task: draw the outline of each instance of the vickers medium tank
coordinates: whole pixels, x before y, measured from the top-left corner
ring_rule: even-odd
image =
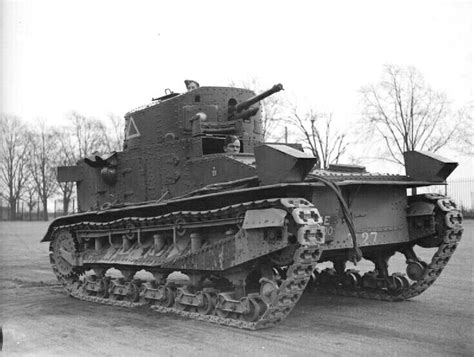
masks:
[[[56,219],[50,226],[42,242],[50,242],[50,258],[53,270],[69,295],[80,299],[105,304],[131,307],[145,305],[159,312],[171,312],[187,317],[240,328],[259,329],[279,323],[290,313],[308,284],[325,293],[394,301],[407,299],[419,295],[435,281],[453,253],[462,235],[462,216],[450,199],[437,194],[407,195],[418,187],[443,183],[458,164],[428,153],[405,152],[406,176],[371,174],[364,167],[347,165],[331,165],[328,170],[313,169],[315,158],[303,152],[301,145],[262,144],[260,100],[281,90],[282,85],[276,85],[259,96],[246,89],[219,87],[202,87],[180,94],[170,92],[125,115],[126,129],[123,151],[107,155],[84,158],[75,166],[57,168],[60,181],[77,182],[78,213]],[[240,152],[230,155],[222,152],[226,135],[236,135],[241,143]],[[390,259],[397,252],[404,254],[406,272],[391,272]],[[368,260],[373,267],[364,273],[346,267],[346,262]],[[431,261],[424,261],[415,254],[415,249],[436,248]],[[323,262],[326,269],[317,268]]]

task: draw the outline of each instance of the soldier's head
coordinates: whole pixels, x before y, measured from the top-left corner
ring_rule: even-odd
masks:
[[[229,154],[233,154],[241,152],[240,151],[240,142],[238,137],[234,135],[229,135],[225,137],[224,148],[224,152]]]
[[[186,80],[184,81],[187,89],[189,91],[196,89],[200,87],[199,83],[193,80]]]

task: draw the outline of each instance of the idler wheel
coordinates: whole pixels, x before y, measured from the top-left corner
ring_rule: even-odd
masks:
[[[180,288],[177,289],[177,291],[174,306],[177,310],[182,311],[188,310],[189,306],[180,302],[184,294],[183,290]]]
[[[116,294],[114,294],[114,290],[115,284],[112,280],[109,285],[109,299],[112,300],[122,300],[122,295]]]
[[[406,286],[406,279],[403,277],[397,275],[393,275],[389,277],[388,276],[387,282],[388,280],[388,291],[393,294],[397,294],[401,292]]]
[[[114,292],[116,286],[117,286],[116,282],[112,281],[109,284],[108,295],[109,293],[109,298],[112,300],[122,300],[123,296],[124,295],[116,294]]]
[[[164,291],[163,293],[164,297],[160,300],[159,304],[162,306],[167,307],[172,307],[175,301],[175,293],[171,288],[167,286],[168,287],[163,287]]]
[[[418,281],[422,280],[426,270],[427,264],[421,261],[410,261],[407,266],[406,271],[409,278],[414,281]]]
[[[259,282],[260,282],[260,295],[262,299],[265,303],[270,305],[271,304],[275,301],[278,293],[278,287],[276,283],[266,278],[261,278]]]
[[[214,310],[215,304],[215,300],[210,293],[204,292],[199,292],[195,295],[200,299],[201,303],[201,305],[197,307],[197,311],[201,314],[208,315]]]
[[[124,296],[124,300],[130,302],[137,302],[139,299],[139,289],[135,283],[131,282],[127,282],[126,284],[125,282],[126,295]]]
[[[90,296],[94,296],[96,295],[96,291],[88,289],[90,283],[95,283],[95,282],[97,279],[98,278],[94,275],[89,276],[85,277],[85,283],[83,287],[83,290],[86,295]]]
[[[218,308],[216,310],[216,315],[222,318],[226,318],[230,316],[230,312],[229,311],[225,311]]]
[[[241,315],[242,319],[249,322],[253,322],[257,321],[265,309],[264,303],[260,299],[260,303],[256,298],[252,297],[252,298],[245,297],[241,300],[245,307],[245,312]]]
[[[344,276],[342,278],[342,285],[347,288],[358,287],[361,283],[362,277],[357,272],[349,271],[345,272]]]
[[[218,295],[217,299],[216,308],[215,313],[216,311],[216,315],[222,318],[226,318],[230,316],[231,313],[232,312],[223,310],[219,307],[224,306],[225,306],[225,297],[221,295]]]
[[[184,311],[188,310],[189,306],[181,303],[180,302],[176,300],[174,304],[174,306],[176,309],[180,311]]]
[[[100,290],[98,291],[96,296],[102,298],[107,298],[109,294],[108,285],[109,279],[105,277],[104,277],[98,282],[100,286]]]
[[[409,288],[410,287],[410,283],[408,279],[404,276],[399,276],[398,278],[402,281],[403,287],[403,289]]]

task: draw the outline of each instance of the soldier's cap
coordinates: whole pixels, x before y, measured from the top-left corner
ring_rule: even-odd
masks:
[[[186,88],[189,84],[194,83],[199,87],[200,87],[199,83],[197,81],[191,80],[185,80],[184,82],[186,86]]]

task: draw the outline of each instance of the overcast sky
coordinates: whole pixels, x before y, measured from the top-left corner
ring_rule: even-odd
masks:
[[[18,1],[1,0],[1,111],[19,116],[30,121],[40,118],[59,125],[69,111],[76,110],[86,115],[100,117],[111,112],[120,115],[163,94],[167,87],[177,92],[184,91],[183,79],[195,79],[203,85],[226,85],[231,81],[237,82],[255,77],[266,87],[281,82],[287,91],[303,105],[310,104],[318,109],[333,111],[339,123],[346,123],[358,117],[358,88],[380,78],[383,64],[413,65],[421,71],[432,87],[446,92],[455,109],[472,100],[472,1],[275,1],[208,1],[50,1],[46,0]]]

